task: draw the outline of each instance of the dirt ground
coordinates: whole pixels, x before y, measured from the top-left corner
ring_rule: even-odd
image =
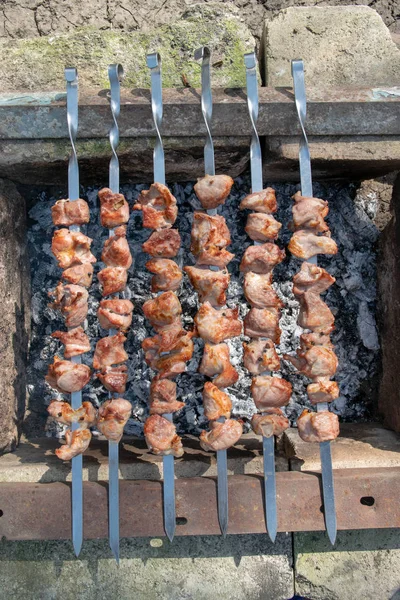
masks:
[[[144,29],[173,21],[191,5],[201,3],[202,0],[35,0],[0,0],[0,39],[35,37],[70,31],[79,26],[91,26],[102,29],[116,29],[127,30]],[[337,5],[347,5],[352,4],[367,5],[375,9],[382,17],[385,23],[393,33],[400,34],[400,0],[359,0],[353,3],[346,0],[232,0],[239,9],[243,19],[257,39],[260,38],[263,18],[268,11],[273,11],[292,6]]]

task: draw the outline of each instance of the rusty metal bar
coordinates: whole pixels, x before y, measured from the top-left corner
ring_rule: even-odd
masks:
[[[350,135],[400,135],[400,96],[390,95],[390,89],[351,89],[334,88],[327,90],[308,89],[307,130],[309,136]],[[68,137],[65,114],[65,94],[53,94],[45,105],[39,98],[36,104],[31,96],[0,97],[0,139],[62,139]],[[163,123],[163,137],[183,137],[204,136],[206,131],[202,116],[199,112],[200,91],[191,88],[181,90],[163,89],[164,116]],[[260,136],[291,136],[300,134],[292,88],[259,88],[259,115],[257,127]],[[245,91],[240,89],[214,89],[213,94],[213,137],[232,136],[232,123],[235,122],[235,136],[248,136],[252,130],[247,110]],[[121,90],[121,113],[119,119],[121,138],[141,137],[156,137],[149,102],[150,98],[148,90]],[[99,91],[83,94],[80,98],[80,138],[105,138],[112,124],[107,97]]]
[[[35,483],[4,483],[0,485],[0,535],[10,540],[29,540],[70,539],[71,523],[70,498],[70,484],[61,482],[47,484]],[[346,469],[335,471],[335,478],[338,530],[400,527],[400,512],[397,507],[400,494],[400,468]],[[291,471],[276,473],[278,517],[278,531],[323,531],[325,527],[322,509],[321,474]],[[120,537],[164,536],[161,481],[142,481],[120,480]],[[217,511],[217,487],[215,478],[196,477],[176,480],[176,512],[177,520],[176,535],[220,535]],[[229,534],[266,533],[263,500],[263,479],[261,475],[234,475],[229,477]],[[108,490],[106,482],[84,482],[84,520],[85,538],[106,538],[108,534],[107,503]],[[93,518],[93,507],[96,507],[96,518]]]

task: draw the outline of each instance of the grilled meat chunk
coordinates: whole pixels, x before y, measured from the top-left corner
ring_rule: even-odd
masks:
[[[128,355],[125,350],[123,345],[127,338],[120,332],[115,335],[102,338],[97,342],[93,359],[93,367],[97,370],[102,370],[107,367],[119,364],[124,362],[128,359]]]
[[[277,204],[275,190],[269,187],[259,192],[255,192],[246,196],[241,202],[239,207],[241,210],[248,209],[260,213],[271,214],[277,211]]]
[[[150,414],[156,414],[160,415],[173,413],[178,411],[185,406],[184,402],[181,402],[176,399],[176,383],[169,379],[156,377],[151,381],[149,402],[150,408]]]
[[[200,253],[196,258],[196,267],[207,266],[207,267],[212,266],[217,267],[220,269],[224,269],[227,265],[234,257],[235,255],[231,253],[225,249],[221,249],[213,245],[210,245]]]
[[[331,381],[327,378],[319,378],[316,382],[310,383],[307,387],[307,393],[311,404],[315,405],[322,402],[326,402],[328,403],[333,401],[339,397],[339,389],[338,385],[335,381]]]
[[[86,318],[88,310],[88,291],[84,287],[71,284],[64,285],[60,282],[55,289],[48,294],[54,298],[54,302],[49,305],[52,309],[60,310],[61,314],[65,317],[65,323],[68,328],[75,328],[82,324]]]
[[[122,292],[125,288],[127,283],[127,269],[123,267],[107,267],[98,272],[98,279],[102,287],[102,297]]]
[[[117,365],[119,366],[106,367],[100,372],[96,374],[99,379],[106,389],[112,393],[116,393],[120,394],[124,393],[126,389],[126,385],[128,378],[128,370],[126,365]]]
[[[250,271],[245,274],[244,279],[244,293],[247,300],[251,305],[253,307],[262,309],[263,308],[269,308],[275,311],[281,309],[284,305],[271,285],[272,277],[272,273],[261,275]]]
[[[276,408],[287,405],[290,400],[292,392],[292,385],[284,379],[265,375],[263,376],[257,376],[252,379],[251,390],[252,397],[259,412],[263,412],[267,409]]]
[[[217,344],[229,338],[240,335],[242,330],[242,325],[238,317],[238,308],[232,309],[227,309],[215,310],[208,301],[201,305],[194,319],[197,330],[199,336],[207,342]]]
[[[82,199],[71,201],[68,199],[60,199],[54,204],[51,209],[53,224],[57,226],[63,225],[61,226],[81,225],[89,222],[90,218],[88,203]]]
[[[159,378],[173,377],[178,374],[184,372],[186,367],[186,363],[192,358],[194,348],[192,338],[194,333],[181,330],[182,334],[176,337],[174,341],[170,343],[168,356],[161,353],[166,351],[161,349],[163,342],[162,334],[155,335],[144,339],[142,343],[142,347],[145,353],[145,361],[152,369],[159,372]]]
[[[328,378],[328,379],[334,375],[338,366],[338,360],[336,355],[333,350],[322,346],[314,346],[306,351],[298,350],[296,357],[285,354],[284,358],[293,364],[298,371],[311,379],[324,378]]]
[[[89,445],[92,437],[89,429],[78,429],[72,432],[69,428],[65,434],[66,443],[55,450],[57,457],[66,461],[70,460],[76,456],[85,452]]]
[[[101,260],[109,267],[121,267],[128,270],[132,263],[132,257],[126,237],[126,226],[119,226],[114,231],[114,235],[105,241],[101,257]]]
[[[156,332],[160,332],[166,327],[173,325],[179,326],[181,323],[182,308],[178,298],[174,292],[169,291],[162,293],[156,297],[145,302],[142,307],[144,314],[154,328]]]
[[[183,269],[188,275],[191,283],[199,295],[199,300],[201,303],[208,302],[214,307],[226,305],[226,291],[228,287],[230,279],[230,276],[227,269],[216,271],[205,268],[200,268],[192,266],[187,266]]]
[[[82,286],[87,288],[91,285],[93,277],[93,266],[89,262],[84,264],[76,265],[67,269],[63,271],[62,275],[62,279],[67,281],[72,284]]]
[[[325,302],[317,295],[311,292],[307,292],[299,297],[300,309],[298,320],[298,324],[305,329],[309,329],[314,332],[327,334],[334,329],[334,317],[331,311]]]
[[[337,415],[328,411],[312,412],[304,409],[297,421],[298,433],[303,441],[313,443],[317,443],[334,440],[339,434],[339,423]]]
[[[306,350],[315,346],[324,346],[333,349],[334,347],[330,339],[329,334],[323,333],[313,332],[308,333],[303,333],[300,337],[300,346],[303,351],[307,351]]]
[[[153,414],[147,419],[144,425],[144,435],[148,447],[155,455],[169,455],[171,454],[176,457],[180,457],[184,454],[181,438],[177,435],[175,425],[165,418],[157,414]]]
[[[243,429],[242,425],[239,421],[232,419],[227,419],[222,423],[215,421],[210,422],[210,432],[202,431],[200,435],[200,446],[206,451],[215,451],[227,449],[235,444],[241,437]]]
[[[101,327],[108,330],[111,329],[117,329],[125,332],[130,326],[132,321],[132,314],[134,306],[130,300],[124,299],[106,299],[101,301],[97,313],[99,321]]]
[[[143,214],[143,227],[158,230],[166,228],[171,228],[177,217],[177,203],[176,199],[165,185],[158,183],[153,183],[148,190],[143,190],[140,194],[136,202],[133,207],[134,210],[142,210]]]
[[[63,360],[56,356],[55,356],[52,364],[49,365],[47,374],[45,378],[46,382],[53,388],[61,392],[65,392],[70,393],[82,390],[90,380],[91,376],[91,371],[89,367],[83,364],[75,364],[68,360]]]
[[[62,228],[55,231],[53,235],[51,249],[55,257],[58,262],[58,266],[62,269],[66,269],[74,265],[88,263],[95,263],[96,259],[90,251],[92,239],[79,232],[71,231],[68,229]]]
[[[118,193],[114,193],[108,188],[103,188],[98,193],[100,201],[100,218],[102,226],[109,229],[113,229],[126,223],[129,221],[129,207],[128,203],[122,194]]]
[[[251,421],[252,430],[258,435],[265,436],[263,437],[280,436],[290,425],[289,421],[279,408],[272,408],[262,414],[254,414]]]
[[[179,287],[181,283],[183,275],[181,270],[177,264],[173,260],[167,259],[159,259],[154,258],[146,262],[146,267],[153,275],[151,285],[151,292],[156,293],[162,291],[176,291]]]
[[[181,243],[181,238],[177,229],[161,229],[163,230],[153,232],[147,240],[147,241],[142,244],[142,250],[155,258],[172,258],[176,256],[179,250]]]
[[[244,253],[240,266],[240,271],[246,273],[250,271],[260,274],[267,274],[271,272],[275,266],[284,260],[285,256],[285,251],[280,249],[275,243],[266,243],[265,244],[253,246],[249,246]]]
[[[132,407],[130,402],[122,398],[113,398],[105,401],[100,407],[98,411],[97,426],[98,430],[109,440],[116,442],[120,442],[126,424],[131,415]]]
[[[280,342],[281,331],[279,327],[279,315],[277,310],[267,309],[251,308],[244,319],[244,334],[252,338],[270,338],[275,344]]]
[[[243,362],[246,369],[253,375],[260,375],[266,371],[278,371],[280,368],[280,360],[275,348],[275,346],[271,339],[255,339],[248,343],[243,343],[244,354],[243,357]]]
[[[73,423],[79,423],[79,430],[94,426],[97,416],[97,412],[94,406],[89,402],[83,402],[81,406],[77,410],[72,409],[71,405],[67,402],[52,400],[47,408],[48,414],[58,422],[69,426]]]
[[[64,346],[64,358],[68,359],[74,356],[80,355],[90,351],[91,348],[89,339],[82,327],[78,327],[65,331],[56,331],[51,334],[51,337],[59,339]]]
[[[323,293],[337,280],[332,276],[323,268],[311,263],[303,262],[300,271],[293,276],[293,292],[297,297],[307,292],[311,292],[318,295]]]
[[[323,235],[317,235],[308,230],[301,229],[295,232],[291,238],[288,247],[289,251],[296,257],[302,259],[308,259],[319,254],[333,255],[337,254],[338,250],[336,243],[330,236],[330,232],[327,232]]]
[[[224,217],[217,215],[212,216],[200,211],[195,211],[191,234],[191,245],[190,250],[196,257],[209,247],[214,247],[222,249],[229,245],[231,241],[230,233]]]
[[[226,343],[213,344],[205,343],[204,351],[201,363],[198,370],[202,374],[211,377],[217,376],[213,380],[213,384],[219,388],[225,388],[231,386],[239,379],[239,375],[237,371],[231,364],[230,359],[229,349]]]
[[[293,220],[293,227],[295,230],[302,229],[311,229],[317,232],[327,232],[329,229],[324,219],[329,213],[328,202],[317,198],[302,196],[300,192],[298,192],[292,197],[295,202],[292,208]]]
[[[203,208],[207,210],[215,208],[224,203],[229,194],[234,183],[233,179],[229,176],[225,175],[205,175],[204,177],[198,178],[197,182],[194,186],[194,190]]]
[[[232,410],[232,403],[229,395],[218,388],[217,386],[210,382],[205,382],[203,390],[203,400],[204,414],[208,420],[213,421],[223,417],[229,418]]]
[[[260,242],[265,242],[277,239],[280,230],[283,225],[275,219],[272,215],[261,213],[252,213],[248,215],[247,222],[245,229],[248,235],[252,240]]]

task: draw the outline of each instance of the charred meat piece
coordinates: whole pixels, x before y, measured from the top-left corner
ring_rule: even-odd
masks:
[[[210,432],[202,431],[200,435],[200,446],[206,451],[218,451],[227,449],[235,444],[241,437],[243,429],[242,425],[239,421],[232,419],[227,419],[222,423],[215,421],[210,422]]]
[[[196,267],[207,266],[214,266],[220,269],[224,269],[227,265],[235,256],[233,253],[231,253],[225,249],[221,249],[212,245],[210,245],[198,255],[196,259]]]
[[[102,370],[107,367],[119,364],[124,362],[128,359],[128,355],[125,350],[123,345],[127,338],[120,332],[115,335],[102,338],[97,342],[93,359],[93,367],[97,370]]]
[[[263,412],[267,409],[276,408],[287,405],[290,400],[292,392],[292,385],[284,379],[265,375],[263,376],[257,376],[252,379],[251,390],[252,396],[258,411]]]
[[[260,375],[266,371],[278,371],[280,368],[280,360],[275,348],[275,346],[271,339],[255,339],[248,343],[243,343],[244,354],[243,357],[243,362],[246,369],[253,375]]]
[[[148,448],[156,455],[172,455],[176,457],[180,457],[184,454],[181,438],[177,435],[175,425],[165,418],[157,414],[153,414],[147,419],[144,425],[144,435]]]
[[[277,204],[275,190],[269,187],[259,192],[255,192],[246,196],[241,202],[239,207],[241,210],[248,209],[260,213],[271,214],[277,211]]]
[[[142,244],[142,250],[155,258],[172,258],[176,256],[179,250],[181,243],[181,238],[177,229],[164,229],[159,231],[154,231],[150,236],[147,241]]]
[[[75,285],[79,285],[87,288],[91,285],[93,277],[93,266],[89,262],[84,264],[76,265],[67,269],[62,272],[62,278],[70,283]]]
[[[226,343],[212,344],[206,343],[204,349],[202,360],[198,370],[200,373],[209,377],[213,377],[217,375],[213,380],[213,384],[219,388],[225,388],[231,386],[239,379],[239,375],[237,371],[231,364],[230,359],[229,349]]]
[[[231,337],[239,336],[242,331],[242,325],[238,317],[238,308],[232,309],[224,309],[218,310],[212,307],[208,301],[201,305],[194,319],[198,334],[201,338],[207,342],[217,344]]]
[[[89,352],[91,348],[89,339],[82,327],[78,327],[65,331],[56,331],[51,334],[51,337],[59,339],[64,346],[64,356],[66,359]]]
[[[272,273],[261,275],[250,271],[245,274],[244,279],[244,293],[247,300],[251,305],[252,307],[259,308],[270,308],[276,310],[280,310],[284,305],[271,285],[272,277]]]
[[[49,305],[52,308],[60,311],[65,318],[66,327],[75,328],[84,322],[86,318],[88,310],[88,293],[87,289],[81,286],[70,284],[64,285],[60,282],[54,290],[49,295],[53,296],[54,302]]]
[[[204,414],[208,420],[213,421],[222,417],[229,418],[232,410],[232,403],[229,395],[218,388],[217,386],[210,382],[205,382],[203,390],[203,400]]]
[[[97,412],[94,406],[89,402],[83,402],[80,408],[74,410],[68,402],[52,400],[47,408],[48,414],[58,422],[66,425],[70,425],[73,423],[79,423],[79,429],[87,428],[94,425],[97,417]]]
[[[195,211],[191,234],[191,245],[190,249],[194,256],[198,256],[204,250],[211,246],[222,249],[229,245],[231,241],[230,233],[226,223],[225,218],[219,215],[210,216],[207,213]]]
[[[317,198],[302,196],[300,192],[298,192],[292,197],[295,202],[292,209],[293,219],[293,227],[295,230],[302,229],[312,229],[316,232],[324,232],[330,230],[324,220],[324,219],[329,213],[328,202]]]
[[[68,199],[61,199],[54,204],[51,209],[53,224],[57,226],[63,225],[61,226],[81,225],[89,222],[90,218],[88,203],[82,199],[71,201]]]
[[[131,415],[132,407],[129,401],[122,398],[114,398],[105,401],[100,407],[98,411],[97,426],[99,432],[103,434],[108,439],[118,443],[122,438],[124,427]]]
[[[290,425],[289,421],[285,416],[281,410],[277,408],[272,408],[266,413],[253,415],[251,422],[252,430],[258,435],[265,436],[263,437],[280,436]]]
[[[226,305],[226,291],[228,287],[230,279],[230,276],[227,269],[216,271],[205,268],[200,268],[192,266],[188,266],[183,269],[188,275],[192,285],[198,293],[200,303],[208,302],[214,307]]]
[[[46,382],[53,388],[61,392],[65,392],[70,393],[80,391],[90,381],[91,375],[91,371],[89,367],[83,364],[75,364],[70,361],[61,359],[57,356],[55,356],[52,364],[49,365],[47,374],[45,378]]]
[[[121,292],[125,289],[127,282],[127,269],[123,267],[107,267],[98,272],[98,279],[102,287],[102,296],[106,296]]]
[[[250,271],[260,274],[267,274],[271,272],[275,266],[284,260],[285,256],[285,251],[280,249],[275,243],[266,243],[265,244],[253,246],[249,246],[244,253],[240,266],[240,271],[246,273]]]
[[[244,334],[252,338],[269,338],[276,344],[280,342],[281,331],[279,327],[279,316],[278,311],[271,309],[265,309],[251,308],[244,319]]]
[[[150,408],[150,414],[156,414],[160,415],[173,413],[178,411],[185,406],[184,402],[181,402],[176,399],[176,383],[169,379],[156,377],[151,381],[149,402]]]
[[[304,409],[297,421],[298,432],[301,439],[306,442],[317,443],[334,440],[339,434],[339,423],[337,415],[328,411],[312,412]]]
[[[178,298],[174,292],[168,291],[169,292],[162,293],[158,296],[145,302],[142,307],[144,314],[154,328],[156,332],[160,332],[166,327],[173,325],[180,326],[181,320],[182,308]]]
[[[142,341],[142,347],[145,353],[145,361],[152,369],[159,372],[159,378],[173,377],[178,374],[184,372],[186,367],[186,363],[192,358],[194,348],[192,338],[194,333],[182,331],[183,334],[176,338],[174,342],[170,346],[168,355],[162,355],[161,349],[163,341],[161,334],[146,338]]]
[[[300,271],[293,276],[293,292],[296,296],[300,296],[306,292],[311,292],[318,295],[326,291],[336,280],[323,268],[307,262],[303,262]]]
[[[321,378],[317,381],[312,383],[307,386],[307,391],[310,402],[314,405],[323,402],[331,402],[339,397],[339,389],[338,385],[335,381],[331,381],[327,378]]]
[[[108,330],[111,329],[118,329],[125,332],[130,326],[132,321],[132,314],[134,306],[130,300],[124,299],[106,299],[101,301],[97,313],[99,321],[101,327]]]
[[[60,268],[65,269],[77,264],[91,263],[95,263],[96,259],[90,251],[92,239],[79,232],[71,231],[62,227],[61,229],[55,231],[53,235],[51,249],[57,261]]]
[[[224,203],[229,194],[234,183],[233,179],[229,176],[225,175],[205,175],[204,177],[198,178],[197,182],[194,186],[194,190],[203,208],[207,210],[215,208]]]
[[[78,429],[72,432],[69,428],[65,434],[66,443],[55,450],[56,456],[62,460],[70,460],[76,456],[85,452],[89,445],[92,437],[89,429]]]
[[[143,227],[158,230],[166,228],[171,228],[177,217],[177,204],[176,199],[165,185],[158,183],[153,183],[148,190],[142,191],[133,207],[133,210],[142,210],[143,214]]]
[[[255,241],[262,242],[266,242],[272,240],[276,240],[279,234],[282,224],[279,222],[271,215],[260,213],[252,213],[248,215],[245,231],[250,238]]]
[[[308,230],[298,230],[292,236],[288,245],[288,249],[295,257],[308,260],[310,258],[319,254],[335,255],[338,251],[336,243],[330,236],[330,232],[319,236]]]
[[[97,376],[106,389],[111,392],[120,394],[124,393],[126,389],[126,385],[128,378],[128,370],[126,365],[117,365],[119,366],[108,367],[104,368],[101,372],[97,373]]]
[[[119,226],[114,231],[115,235],[109,238],[105,241],[101,257],[101,259],[108,267],[121,267],[128,270],[132,263],[132,257],[126,237],[126,226]]]
[[[145,266],[153,275],[151,283],[151,292],[156,293],[162,291],[176,291],[179,287],[183,277],[182,272],[178,265],[173,260],[167,259],[158,259],[154,258],[146,262]]]
[[[108,188],[103,188],[98,193],[100,201],[100,218],[102,226],[109,229],[113,229],[126,223],[129,221],[129,207],[128,203],[122,194],[118,193],[114,193]]]
[[[334,375],[338,366],[338,360],[336,355],[333,350],[322,346],[315,346],[304,352],[300,350],[297,351],[297,357],[292,356],[285,354],[284,358],[293,364],[296,369],[302,374],[312,379],[321,378],[328,378],[328,379]]]
[[[307,292],[299,297],[300,309],[298,320],[298,324],[305,329],[309,329],[314,332],[327,334],[334,329],[334,317],[328,306],[320,297],[320,296],[310,292]]]

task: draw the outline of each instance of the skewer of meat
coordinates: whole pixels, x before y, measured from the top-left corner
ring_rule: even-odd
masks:
[[[334,327],[334,318],[329,308],[320,297],[336,280],[325,270],[317,266],[317,254],[332,255],[338,253],[337,245],[331,237],[328,225],[325,221],[329,209],[326,201],[313,197],[310,156],[307,139],[304,132],[304,122],[306,114],[306,103],[303,61],[292,61],[292,71],[297,111],[303,135],[299,150],[301,185],[301,192],[297,192],[293,197],[294,203],[292,210],[293,220],[291,227],[294,232],[288,246],[291,253],[297,258],[305,260],[300,270],[294,277],[293,291],[300,304],[299,325],[308,332],[300,336],[300,347],[296,357],[285,356],[299,371],[312,380],[307,389],[310,402],[317,407],[317,412],[303,411],[297,422],[299,434],[302,439],[309,442],[320,442],[322,482],[325,522],[328,535],[333,545],[336,538],[336,517],[330,441],[335,439],[339,433],[338,416],[328,410],[329,403],[339,396],[337,383],[331,380],[337,368],[338,363],[329,335]]]
[[[284,259],[285,253],[275,243],[282,225],[273,216],[277,209],[276,195],[272,188],[263,189],[261,150],[256,125],[258,114],[258,90],[255,52],[245,55],[248,109],[253,128],[251,144],[251,193],[241,201],[240,209],[252,211],[248,214],[245,230],[254,243],[246,249],[239,268],[244,274],[244,294],[251,307],[244,320],[244,334],[251,338],[249,343],[244,343],[244,365],[252,375],[251,393],[258,412],[252,418],[251,425],[255,433],[263,437],[263,452],[266,524],[269,536],[274,543],[277,530],[276,486],[275,479],[275,437],[280,435],[290,425],[281,408],[290,402],[292,385],[285,379],[272,375],[280,370],[280,361],[274,345],[280,342],[279,318],[283,304],[272,286],[272,269]]]

